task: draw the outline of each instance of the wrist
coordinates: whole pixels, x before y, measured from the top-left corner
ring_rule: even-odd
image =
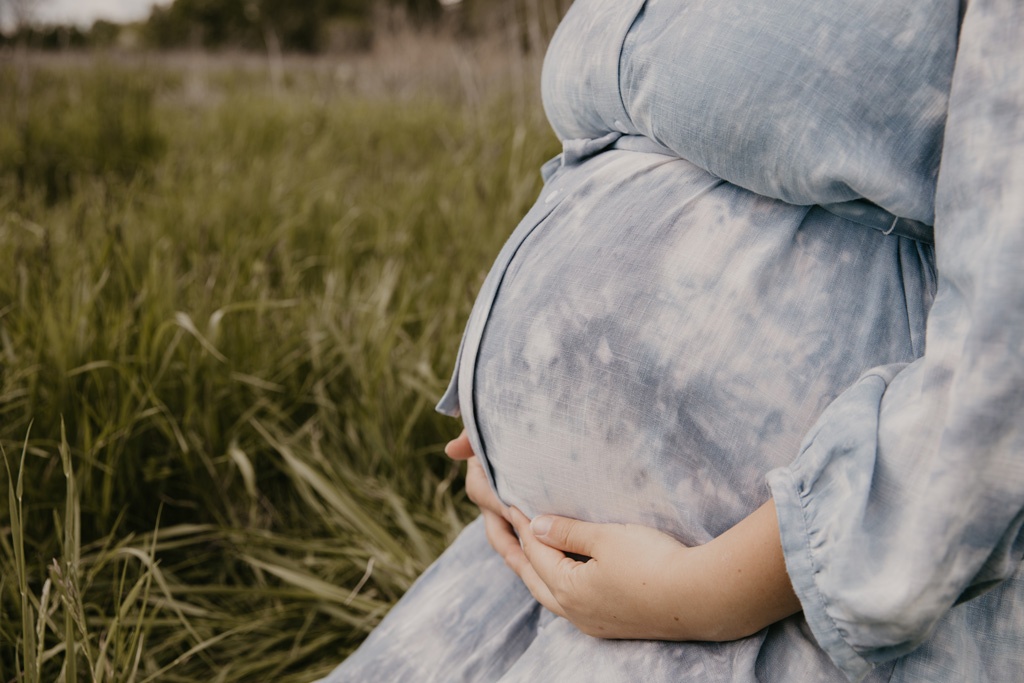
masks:
[[[731,594],[735,589],[733,578],[723,575],[725,568],[722,558],[721,550],[714,545],[716,539],[704,545],[681,548],[677,555],[676,570],[672,576],[676,585],[674,609],[673,640],[688,641],[723,641],[736,639],[748,634],[738,632],[735,622],[737,617],[735,604],[730,600]]]
[[[770,501],[722,535],[701,546],[679,549],[673,579],[676,585],[678,600],[672,607],[682,612],[677,631],[681,640],[724,641],[746,637],[775,622],[799,611],[800,605],[789,580],[779,538],[778,524],[773,502]]]

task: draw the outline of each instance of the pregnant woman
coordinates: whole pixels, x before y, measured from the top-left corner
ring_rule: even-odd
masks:
[[[1024,669],[1024,6],[1017,0],[576,0],[551,43],[543,71],[544,106],[564,151],[543,168],[545,189],[497,258],[467,324],[452,382],[438,409],[462,417],[466,432],[448,451],[470,461],[470,491],[485,514],[429,569],[361,647],[326,680],[339,681],[1010,681]]]

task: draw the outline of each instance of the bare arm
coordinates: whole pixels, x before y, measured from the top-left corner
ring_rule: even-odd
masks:
[[[491,490],[464,433],[445,448],[451,458],[468,461],[467,490],[472,500],[481,507],[489,542],[521,578],[541,605],[568,619],[585,632],[598,637],[673,640],[730,640],[743,637],[801,610],[785,569],[773,500],[768,502],[721,536],[702,546],[689,548],[655,529],[632,525],[592,524],[555,516],[539,516],[532,524],[520,511],[503,506]],[[564,551],[593,558],[584,564],[566,556]],[[544,520],[552,522],[547,533],[540,534]]]
[[[705,578],[716,577],[708,588],[709,596],[717,606],[717,613],[708,616],[717,620],[723,636],[714,640],[727,640],[751,634],[772,623],[798,612],[801,608],[787,574],[779,537],[779,528],[773,499],[769,501],[725,533],[707,544],[691,550],[704,556],[697,561],[704,566],[699,573]]]
[[[689,548],[656,530],[635,525],[593,524],[552,516],[540,516],[532,524],[517,510],[512,511],[513,524],[522,542],[522,552],[506,544],[505,561],[517,572],[540,603],[568,619],[589,635],[608,638],[724,641],[743,637],[801,610],[785,569],[773,502],[768,502],[727,532],[704,546]],[[590,562],[580,562],[565,556],[564,551],[590,556]],[[550,530],[540,535],[545,520],[551,520]]]

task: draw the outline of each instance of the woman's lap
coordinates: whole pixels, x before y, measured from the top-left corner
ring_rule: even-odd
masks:
[[[716,681],[751,682],[771,679],[780,670],[791,671],[794,659],[820,682],[844,680],[810,638],[799,617],[789,619],[748,638],[730,643],[680,643],[600,640],[581,633],[573,625],[539,606],[501,559],[487,544],[480,519],[469,525],[447,551],[420,578],[355,653],[320,683],[364,682],[455,683],[535,683],[539,681],[594,683],[640,680],[650,683],[689,681]]]

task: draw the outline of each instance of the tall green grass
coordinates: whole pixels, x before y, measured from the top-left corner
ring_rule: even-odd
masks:
[[[357,62],[288,61],[282,77],[269,78],[262,63],[225,57],[9,59],[0,67],[0,332],[0,443],[5,461],[0,510],[0,681],[307,681],[323,674],[349,653],[471,516],[455,466],[440,451],[460,426],[431,410],[447,379],[474,293],[501,243],[536,196],[539,164],[557,150],[539,109],[533,65],[483,49],[407,40]]]

